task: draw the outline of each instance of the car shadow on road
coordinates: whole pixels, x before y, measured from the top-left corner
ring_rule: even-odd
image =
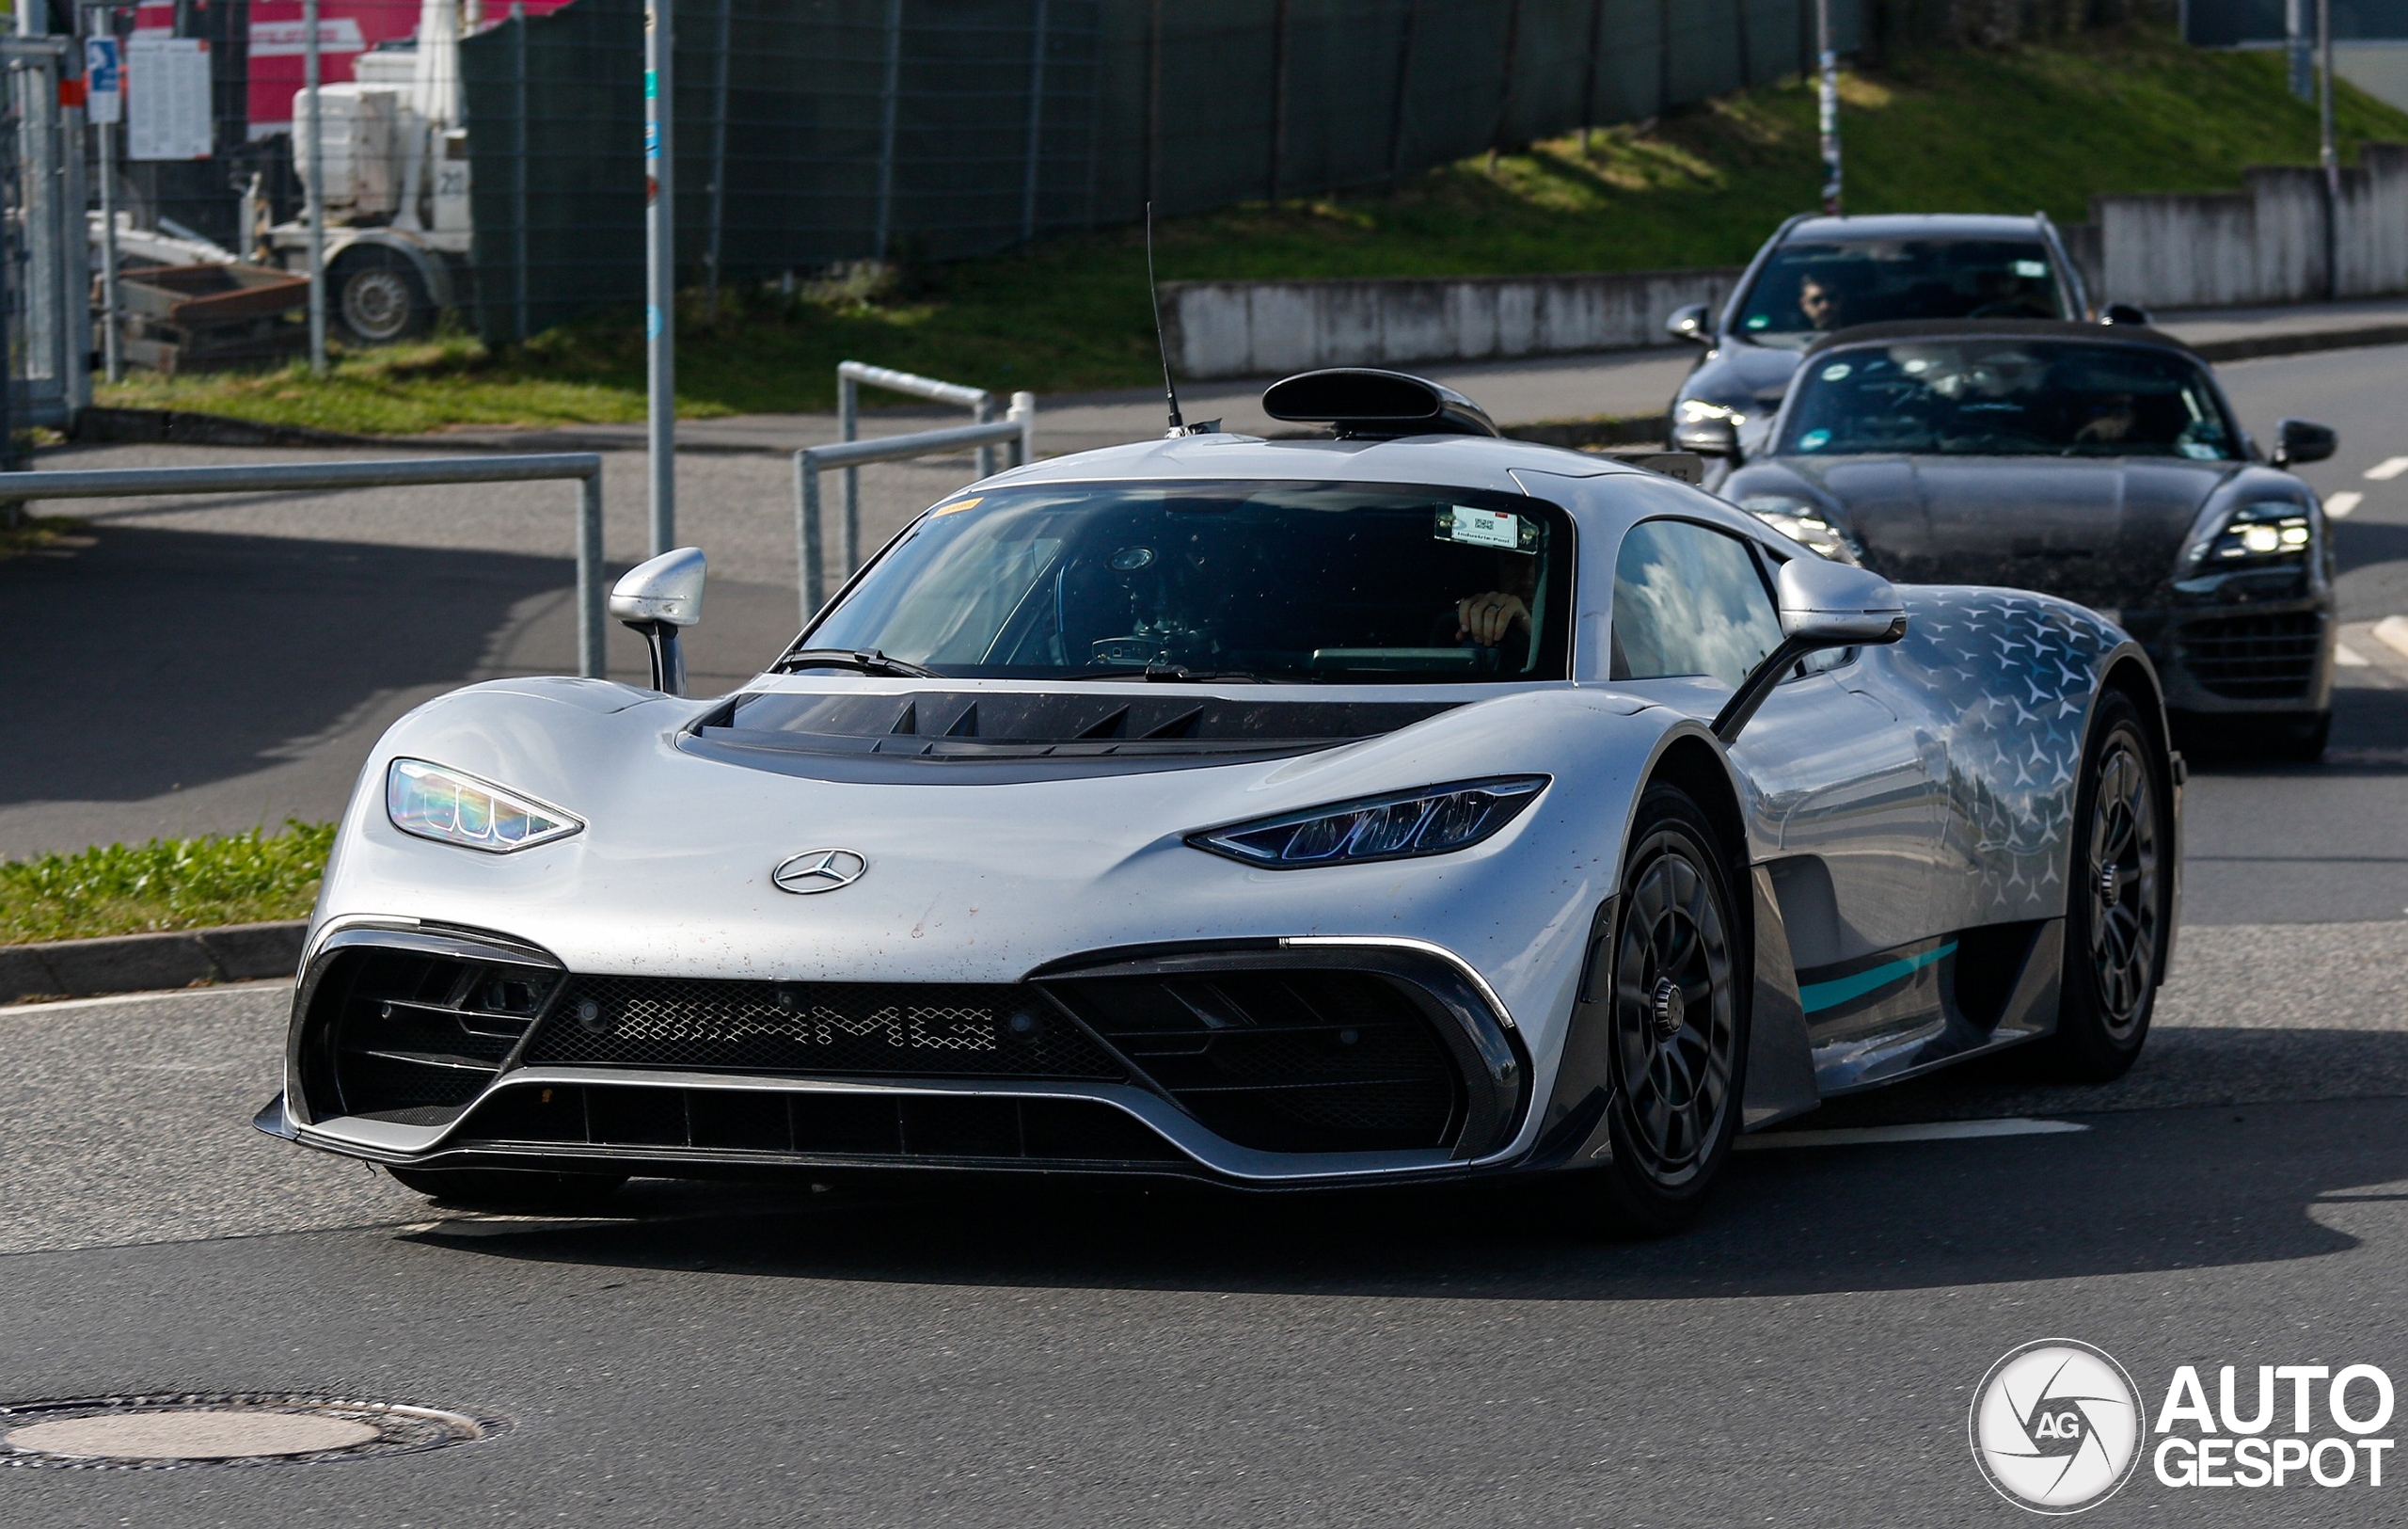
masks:
[[[1580,1184],[1497,1182],[1421,1189],[1250,1195],[1160,1182],[1087,1185],[967,1180],[838,1182],[832,1189],[639,1181],[623,1191],[615,1223],[445,1223],[405,1235],[471,1256],[617,1266],[703,1267],[764,1277],[1037,1288],[1059,1286],[1546,1300],[1660,1300],[1982,1284],[2299,1260],[2343,1252],[2357,1241],[2318,1217],[2337,1196],[2384,1198],[2408,1176],[2408,1097],[2133,1107],[2083,1116],[2077,1133],[1739,1154],[1697,1225],[1660,1240],[1621,1239],[1606,1230],[1592,1193]],[[2408,1035],[2354,1032],[2321,1048],[2323,1062],[2388,1076],[2408,1065]]]

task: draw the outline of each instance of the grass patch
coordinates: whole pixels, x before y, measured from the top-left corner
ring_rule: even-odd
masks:
[[[1624,128],[1533,144],[1489,166],[1483,156],[1435,168],[1387,193],[1251,205],[1161,225],[1158,254],[1164,279],[1497,274],[1740,264],[1785,215],[1812,206],[1820,182],[1812,93],[1794,80],[1671,112],[1645,132]],[[2288,94],[2277,53],[2194,51],[2162,28],[2132,26],[2047,48],[1899,52],[1878,72],[1846,78],[1843,111],[1849,211],[2045,212],[2082,222],[2094,193],[2234,191],[2247,165],[2314,163],[2316,112]],[[730,294],[714,322],[689,294],[679,313],[679,412],[688,416],[832,408],[834,363],[850,357],[1004,390],[1068,391],[1148,386],[1156,376],[1139,234],[1128,228],[1047,241],[1024,253],[914,272],[891,286],[790,298],[762,290]],[[323,384],[297,368],[261,375],[140,380],[103,391],[103,402],[199,410],[369,434],[477,424],[633,421],[644,416],[642,321],[632,310],[596,316],[495,352],[463,337],[347,358]],[[2408,117],[2337,80],[2339,139],[2408,139]]]
[[[0,507],[0,560],[47,548],[65,541],[70,545],[80,544],[79,534],[88,530],[86,522],[70,517],[49,516],[19,516],[12,521]]]
[[[283,830],[98,847],[71,854],[52,853],[23,861],[0,861],[0,946],[306,917],[311,908],[335,833],[334,824],[288,821]]]

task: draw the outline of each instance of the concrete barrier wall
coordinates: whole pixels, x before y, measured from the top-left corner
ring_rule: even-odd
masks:
[[[1662,327],[1667,314],[1688,303],[1720,304],[1740,274],[1735,267],[1694,270],[1496,278],[1333,279],[1253,282],[1174,282],[1162,288],[1168,342],[1180,374],[1197,379],[1275,374],[1325,366],[1402,364],[1433,360],[1493,359],[1674,344]]]
[[[2203,195],[2155,194],[2099,196],[2091,199],[2104,297],[2168,310],[2293,303],[2318,300],[2326,295],[2322,174],[2314,167],[2249,168],[2238,193]],[[2343,169],[2336,222],[2339,294],[2347,297],[2408,293],[2408,144],[2363,144],[2359,165]]]

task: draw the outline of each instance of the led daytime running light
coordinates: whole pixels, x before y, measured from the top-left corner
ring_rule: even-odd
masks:
[[[1329,805],[1190,835],[1189,845],[1259,867],[1282,869],[1419,857],[1465,850],[1493,836],[1534,802],[1551,777],[1537,774],[1465,782]]]
[[[493,853],[506,853],[573,835],[585,825],[570,815],[463,773],[422,760],[396,757],[388,769],[387,809],[392,825],[407,835]]]
[[[2258,568],[2296,563],[2305,559],[2314,539],[2307,507],[2292,502],[2283,501],[2245,505],[2234,513],[2215,534],[2200,544],[2194,557],[2197,571],[2205,575],[2234,568]]]

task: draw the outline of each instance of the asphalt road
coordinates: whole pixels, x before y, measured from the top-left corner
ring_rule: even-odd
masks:
[[[2005,1062],[1826,1108],[1822,1128],[2037,1117],[2085,1127],[2069,1133],[1746,1152],[1699,1228],[1654,1244],[1600,1237],[1577,1198],[1527,1191],[1270,1197],[878,1183],[784,1189],[642,1182],[587,1221],[484,1218],[435,1208],[367,1169],[297,1153],[244,1123],[276,1086],[284,992],[273,986],[1,1011],[0,1400],[172,1389],[339,1393],[491,1410],[513,1425],[497,1439],[441,1452],[343,1464],[108,1473],[0,1468],[0,1525],[796,1524],[2004,1524],[2026,1521],[1984,1485],[1965,1447],[1968,1397],[1995,1358],[2034,1338],[2075,1336],[2114,1353],[2155,1408],[2176,1365],[2273,1364],[2376,1364],[2408,1383],[2401,1306],[2408,1281],[2408,662],[2371,638],[2373,618],[2408,610],[2408,480],[2363,477],[2403,445],[2401,349],[2227,367],[2253,429],[2292,413],[2337,425],[2344,451],[2311,478],[2364,497],[2340,530],[2353,650],[2333,763],[2308,770],[2203,765],[2190,788],[2187,919],[2150,1047],[2129,1078],[2101,1090],[2037,1084]],[[279,556],[286,601],[362,561],[300,629],[322,636],[356,615],[379,638],[325,654],[362,667],[309,691],[301,664],[214,693],[289,758],[185,752],[197,778],[243,784],[341,752],[292,742],[502,657],[540,665],[550,585],[513,562],[499,505],[381,510],[372,539],[270,502],[201,526],[105,519],[94,564],[131,531],[184,537],[151,563],[165,589],[188,561],[227,580]],[[2163,1488],[2146,1468],[2095,1523],[2361,1524],[2400,1521],[2400,1485],[2252,1490]],[[201,623],[126,607],[52,648],[150,662],[177,738],[204,715],[213,661],[239,649],[223,606]],[[55,780],[126,779],[119,804],[148,804],[134,748],[96,745]],[[63,722],[126,721],[127,695],[52,694]],[[429,637],[413,598],[447,601],[467,638]],[[416,567],[415,594],[375,606],[385,566]],[[33,754],[12,729],[0,781]]]

